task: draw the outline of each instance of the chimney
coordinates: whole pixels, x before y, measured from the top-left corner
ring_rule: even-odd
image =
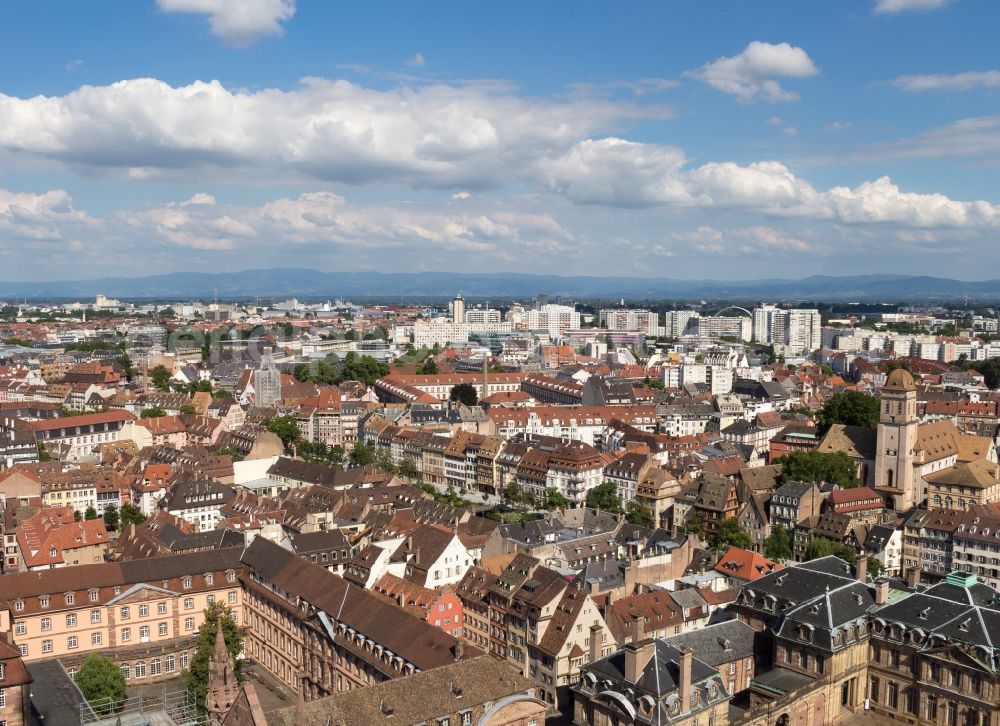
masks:
[[[683,647],[680,652],[679,676],[680,704],[681,714],[689,713],[691,708],[692,674],[693,651],[686,647]]]
[[[635,615],[632,619],[632,634],[631,643],[637,644],[643,640],[644,636],[644,627],[645,617],[641,615]]]
[[[595,624],[590,627],[590,637],[589,662],[592,663],[601,657],[602,645],[602,638],[603,632],[600,626],[595,623]]]
[[[652,656],[655,645],[653,639],[643,640],[643,616],[635,616],[632,621],[632,640],[625,645],[625,678],[628,683],[635,684]]]
[[[462,659],[464,650],[463,646],[463,642],[461,639],[457,639],[454,649],[455,661],[459,661]]]
[[[915,567],[907,570],[907,584],[911,589],[915,589],[920,583],[920,573],[919,568]]]
[[[885,605],[888,601],[890,587],[888,579],[881,579],[876,582],[875,603],[878,605]]]
[[[867,562],[867,555],[863,553],[858,558],[856,568],[857,579],[863,584],[867,583],[867,571],[868,567]]]

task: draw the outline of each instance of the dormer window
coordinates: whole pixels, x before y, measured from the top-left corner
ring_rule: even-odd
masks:
[[[185,576],[182,581],[182,584],[183,588],[188,589],[191,587],[192,583],[192,578],[189,576]]]
[[[39,597],[39,606],[45,608],[49,606],[49,595]]]
[[[89,590],[89,598],[90,602],[97,602],[99,598],[99,590],[95,589]]]
[[[71,605],[75,603],[75,593],[67,593],[65,596],[65,602],[67,605]]]
[[[205,575],[205,579],[206,585],[213,585],[214,583],[214,575],[211,573],[209,573]]]

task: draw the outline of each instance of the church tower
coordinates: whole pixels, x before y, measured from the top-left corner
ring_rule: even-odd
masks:
[[[905,511],[916,505],[916,473],[914,469],[914,452],[918,437],[917,392],[913,376],[907,371],[901,368],[890,372],[881,394],[879,423],[877,429],[875,472],[875,489],[882,495],[888,509],[898,511]]]
[[[208,713],[210,724],[222,724],[240,693],[240,686],[236,679],[232,659],[227,649],[223,632],[223,615],[220,613],[217,619],[217,631],[214,649],[209,661],[208,674],[208,687],[205,706]]]

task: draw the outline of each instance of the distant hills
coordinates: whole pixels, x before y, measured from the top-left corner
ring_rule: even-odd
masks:
[[[140,277],[111,277],[88,280],[40,282],[0,282],[0,299],[86,299],[98,294],[127,299],[190,299],[272,297],[381,299],[444,298],[460,292],[468,298],[527,298],[543,292],[551,297],[625,299],[800,300],[848,301],[957,300],[967,297],[980,301],[1000,300],[1000,280],[968,281],[926,276],[885,275],[815,276],[799,279],[766,279],[743,281],[691,280],[660,278],[594,276],[567,276],[513,273],[457,273],[435,272],[399,273],[361,272],[322,272],[310,269],[280,268],[211,273],[183,272]]]

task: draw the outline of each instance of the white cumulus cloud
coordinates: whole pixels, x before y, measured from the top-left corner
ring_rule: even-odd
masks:
[[[156,0],[157,7],[164,12],[207,15],[212,32],[226,43],[236,46],[245,46],[265,36],[279,36],[284,33],[283,23],[291,19],[296,11],[295,0]]]
[[[386,182],[423,187],[476,189],[508,181],[524,165],[541,155],[563,152],[596,128],[631,117],[648,116],[648,110],[608,99],[549,100],[517,96],[510,87],[494,84],[434,85],[375,90],[348,82],[308,78],[291,90],[230,91],[216,80],[175,87],[154,78],[123,80],[107,86],[84,86],[63,96],[22,98],[0,94],[0,148],[85,167],[120,169],[137,178],[188,174],[189,178],[204,178],[194,172],[211,169],[237,180],[246,178],[245,168],[273,176],[278,173],[351,184]]]
[[[412,56],[404,61],[405,65],[412,67],[423,67],[426,63],[425,59],[422,53],[418,52]]]
[[[581,142],[561,158],[546,160],[539,180],[551,190],[579,203],[594,203],[628,207],[670,207],[747,210],[769,216],[796,217],[856,224],[889,223],[918,228],[965,228],[994,229],[1000,226],[1000,206],[984,201],[955,201],[944,195],[903,192],[886,176],[853,188],[837,187],[821,192],[779,161],[768,160],[742,165],[732,162],[711,162],[689,169],[682,151],[674,147],[609,139]]]
[[[702,81],[722,92],[732,95],[744,103],[760,98],[769,102],[791,101],[798,99],[798,95],[783,88],[777,78],[803,78],[817,75],[819,71],[804,49],[785,43],[774,44],[754,40],[739,55],[719,58],[694,71],[689,71],[687,75]]]
[[[893,80],[893,86],[911,92],[936,91],[965,91],[1000,88],[1000,70],[991,70],[987,71],[977,71],[949,74],[904,75]]]
[[[923,11],[937,9],[943,7],[948,4],[949,0],[877,0],[873,11],[879,14],[896,14],[901,12],[914,11]]]

